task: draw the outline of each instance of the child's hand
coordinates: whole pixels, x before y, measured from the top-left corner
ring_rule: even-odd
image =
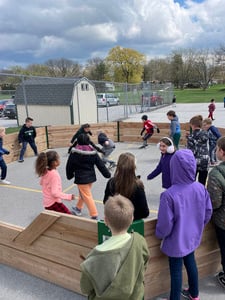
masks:
[[[75,195],[73,193],[71,199],[72,200],[76,199],[75,198]]]

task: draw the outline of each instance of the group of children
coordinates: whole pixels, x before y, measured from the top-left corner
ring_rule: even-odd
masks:
[[[103,161],[97,153],[96,149],[89,137],[91,133],[89,124],[85,124],[77,135],[72,140],[66,167],[66,175],[69,180],[73,179],[78,188],[79,193],[77,205],[72,208],[72,213],[62,202],[62,198],[69,201],[75,199],[75,195],[62,193],[61,179],[57,169],[60,163],[60,159],[56,151],[51,150],[39,154],[36,160],[35,169],[40,178],[43,194],[43,205],[47,209],[81,216],[83,205],[87,204],[91,219],[98,219],[98,213],[91,192],[92,185],[96,180],[95,165],[105,178],[110,178],[106,185],[104,199],[104,219],[112,234],[111,238],[93,249],[82,264],[81,289],[91,299],[142,299],[144,294],[144,275],[149,258],[149,254],[145,239],[136,233],[128,234],[127,230],[132,222],[147,217],[149,213],[143,182],[135,173],[136,168],[135,157],[132,153],[122,153],[119,157],[113,178],[106,165],[112,164],[107,155],[114,150],[115,145],[104,133],[100,132],[99,137]],[[180,126],[179,121],[174,111],[170,111],[166,114],[171,122],[170,137],[162,137],[157,146],[162,154],[157,166],[147,177],[148,181],[162,173],[162,186],[165,190],[160,196],[160,201],[155,235],[162,240],[161,251],[168,256],[171,281],[170,300],[179,300],[181,293],[186,299],[199,300],[198,279],[198,272],[194,252],[200,243],[204,227],[209,221],[212,215],[221,252],[223,270],[216,276],[225,289],[225,204],[224,200],[225,186],[225,137],[221,137],[218,131],[213,127],[209,119],[203,120],[201,116],[195,116],[190,121],[191,130],[187,135],[187,149],[178,150],[180,135]],[[1,181],[5,180],[4,160],[1,160],[3,154],[10,154],[2,145],[2,138],[4,134],[4,129],[0,128],[0,165],[2,169]],[[157,126],[149,122],[145,114],[142,118],[146,132],[144,139],[144,145]],[[209,158],[208,143],[210,134],[213,135],[210,156],[214,162],[217,158],[223,162],[216,165],[208,175],[208,168]],[[182,290],[182,268],[183,262],[187,272],[189,287]],[[208,179],[207,190],[205,186],[207,175]],[[199,182],[196,182],[197,173]],[[149,126],[154,129],[149,131]],[[100,268],[104,263],[104,269]]]

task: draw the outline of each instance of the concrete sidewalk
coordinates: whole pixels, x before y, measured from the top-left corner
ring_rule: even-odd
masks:
[[[37,178],[34,173],[33,168],[35,158],[32,157],[25,160],[24,164],[13,163],[8,166],[8,178],[15,186],[10,188],[0,185],[1,200],[1,221],[10,222],[22,226],[27,226],[42,210],[41,196],[40,189]],[[82,300],[87,298],[55,285],[4,265],[0,265],[0,300],[39,300],[43,299],[50,300]],[[175,110],[181,122],[188,122],[193,115],[200,114],[207,118],[207,108],[208,104],[177,104],[176,107],[168,106],[146,113],[153,122],[168,122],[169,127],[169,120],[167,119],[166,112],[171,109]],[[143,174],[143,179],[149,171],[158,161],[159,155],[158,151],[154,145],[150,145],[147,151],[151,152],[152,159],[146,158],[145,150],[138,150],[138,145],[121,143],[116,149],[114,159],[116,159],[121,152],[126,150],[134,153],[137,157],[138,169],[136,174]],[[200,281],[200,298],[203,300],[225,300],[225,290],[217,282],[215,276],[210,276]],[[160,176],[146,186],[147,198],[150,197],[150,202],[151,216],[155,218],[159,195],[162,191],[161,186],[161,179]],[[225,109],[222,103],[218,103],[216,109],[214,125],[220,127],[225,127],[224,116],[225,118]],[[62,176],[63,188],[69,185],[65,178],[65,162],[67,158],[66,149],[58,149],[61,157],[61,166],[60,173]],[[98,176],[101,184],[93,186],[93,194],[96,199],[102,199],[102,191],[107,181]],[[140,121],[142,113],[131,117],[127,121]],[[102,209],[102,203],[98,203],[98,210]],[[169,295],[163,295],[165,298]]]

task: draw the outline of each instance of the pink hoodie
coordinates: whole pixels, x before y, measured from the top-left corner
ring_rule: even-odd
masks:
[[[61,178],[57,170],[53,169],[54,170],[48,170],[46,174],[40,178],[40,185],[42,186],[43,200],[43,206],[45,207],[49,207],[55,203],[56,202],[62,202],[62,199],[67,200],[72,200],[72,194],[67,194],[62,192],[62,185]]]

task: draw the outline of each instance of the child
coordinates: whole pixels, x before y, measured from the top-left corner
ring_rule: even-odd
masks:
[[[0,183],[9,185],[11,183],[5,179],[7,175],[7,166],[3,158],[3,156],[4,154],[9,155],[10,153],[7,149],[3,148],[3,138],[5,135],[5,129],[4,127],[0,127],[0,160],[1,176]]]
[[[131,153],[122,153],[119,157],[116,170],[113,178],[109,180],[106,186],[104,198],[103,203],[106,203],[109,197],[118,194],[122,195],[130,200],[134,206],[134,220],[138,220],[149,216],[149,210],[147,202],[143,183],[135,174],[136,167],[135,160],[135,156]]]
[[[81,277],[80,284],[82,292],[88,295],[88,299],[105,299],[142,300],[144,295],[144,274],[147,267],[149,256],[148,248],[145,240],[142,236],[135,232],[129,234],[127,231],[133,220],[133,205],[128,199],[120,195],[113,196],[115,197],[110,197],[104,207],[105,223],[109,228],[111,230],[112,236],[102,244],[95,247],[88,255],[86,259],[81,265]]]
[[[174,95],[172,99],[172,107],[176,107],[176,95]]]
[[[40,185],[42,186],[43,200],[43,205],[45,209],[64,213],[71,214],[70,210],[62,203],[62,199],[67,200],[72,200],[76,197],[72,194],[66,194],[62,192],[62,185],[60,176],[56,168],[60,165],[60,159],[58,153],[55,151],[51,150],[46,152],[41,152],[38,156],[36,160],[35,168],[36,172],[40,178]]]
[[[225,191],[225,137],[220,137],[217,142],[216,153],[218,159],[222,161],[219,165],[214,167],[209,174],[207,186],[211,199],[213,208],[213,216],[212,218],[215,225],[215,229],[218,242],[220,248],[222,271],[217,275],[217,279],[224,289],[225,287],[225,220],[225,197],[224,199]]]
[[[77,144],[77,139],[80,134],[90,134],[88,135],[92,136],[92,133],[90,129],[90,124],[86,123],[87,124],[83,124],[77,131],[72,138],[70,142],[70,146],[68,150],[68,153],[70,153],[73,146],[74,148]]]
[[[86,123],[82,125],[75,134],[72,138],[70,144],[70,146],[68,150],[68,154],[70,153],[72,148],[77,146],[77,141],[78,137],[82,134],[86,134],[92,136],[92,131],[91,133],[90,126],[91,128],[90,124]],[[97,150],[98,152],[102,153],[102,150],[98,147],[90,140],[89,141],[91,146]]]
[[[142,134],[143,134],[145,130],[146,132],[143,138],[142,138],[143,140],[143,144],[140,148],[140,149],[143,148],[147,147],[147,140],[152,136],[154,132],[154,128],[156,128],[158,133],[160,132],[156,125],[149,120],[147,115],[143,115],[141,119],[142,119],[143,124],[143,128],[140,134],[142,137]]]
[[[108,163],[109,165],[109,169],[114,168],[116,165],[117,164],[113,161],[109,159],[110,154],[114,151],[115,147],[115,146],[114,142],[110,139],[109,139],[105,133],[101,132],[98,135],[98,142],[102,147],[102,149],[101,149],[103,152],[102,159],[105,164]]]
[[[18,162],[22,163],[23,161],[24,163],[24,155],[26,151],[27,146],[28,142],[30,146],[34,152],[35,156],[39,155],[38,154],[37,147],[35,143],[36,133],[36,129],[32,126],[33,120],[32,118],[28,117],[25,119],[25,123],[22,127],[19,132],[18,141],[19,139],[19,144],[22,144],[22,147],[20,153]]]
[[[177,116],[176,115],[175,111],[171,110],[167,112],[167,116],[170,121],[170,138],[172,139],[176,149],[178,150],[179,148],[179,143],[181,135],[181,130],[179,120]]]
[[[174,147],[173,143],[171,139],[167,137],[163,137],[157,145],[161,152],[161,157],[159,163],[155,169],[147,176],[147,180],[150,180],[154,178],[160,174],[161,172],[162,174],[162,187],[166,189],[170,187],[171,186],[170,173],[170,161],[175,150]]]
[[[196,178],[198,173],[198,181],[204,185],[205,185],[208,173],[209,161],[208,137],[208,133],[205,131],[201,129],[202,125],[202,119],[198,116],[193,116],[190,121],[190,125],[192,130],[191,134],[187,136],[187,148],[191,150],[193,153],[195,157],[197,165]]]
[[[211,102],[208,107],[208,109],[209,113],[208,118],[212,118],[210,119],[215,120],[213,117],[213,114],[216,108],[215,104],[215,100],[214,99],[211,99],[210,103]]]
[[[209,150],[210,162],[210,166],[212,166],[216,165],[217,161],[216,154],[216,143],[219,137],[220,139],[221,135],[219,131],[216,127],[212,125],[212,120],[208,118],[207,118],[203,120],[203,129],[207,131],[208,131],[209,141]]]
[[[96,181],[95,164],[99,170],[105,178],[110,178],[111,175],[104,163],[96,152],[90,144],[90,140],[88,134],[80,134],[77,139],[77,146],[71,150],[66,166],[66,175],[68,180],[74,178],[74,183],[77,184],[79,192],[79,199],[77,203],[76,207],[72,207],[73,213],[78,216],[81,216],[81,213],[84,203],[86,204],[91,218],[96,220],[98,217],[98,212],[91,192],[92,184]]]
[[[199,300],[198,279],[198,272],[194,252],[200,244],[204,227],[211,218],[212,210],[211,201],[208,192],[202,184],[195,182],[196,166],[196,161],[192,152],[186,148],[175,152],[171,159],[170,164],[171,187],[161,194],[156,229],[156,236],[162,240],[161,249],[169,258],[169,264],[171,280],[170,300],[180,300],[180,296],[182,284],[182,267],[183,261],[187,272],[189,288],[182,291],[182,295],[188,299]]]

